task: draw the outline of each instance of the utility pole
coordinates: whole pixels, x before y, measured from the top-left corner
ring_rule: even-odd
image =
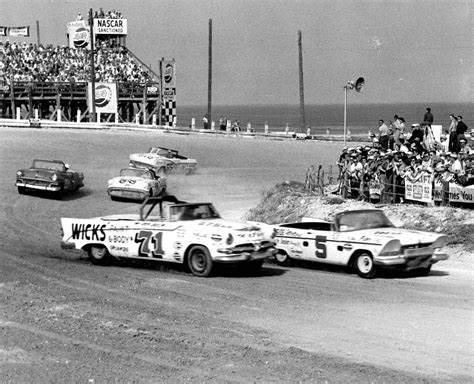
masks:
[[[303,66],[302,43],[302,34],[300,29],[298,32],[298,38],[299,60],[299,82],[300,104],[300,109],[301,129],[301,133],[305,133],[305,114],[304,95],[303,72]]]
[[[94,122],[96,114],[95,97],[95,69],[94,46],[94,24],[93,11],[90,7],[89,15],[90,37],[90,48],[91,50],[90,55],[91,77],[91,111],[89,117],[89,122]]]
[[[37,37],[37,45],[39,46],[41,44],[40,33],[39,21],[37,19],[36,23]]]
[[[209,19],[209,42],[208,69],[208,109],[207,111],[208,127],[211,127],[211,123],[212,119],[211,117],[212,95],[212,19]]]

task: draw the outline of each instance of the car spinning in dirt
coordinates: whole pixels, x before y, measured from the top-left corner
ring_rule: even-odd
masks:
[[[276,230],[275,239],[277,251],[275,258],[277,264],[287,266],[294,260],[306,260],[329,264],[345,266],[355,269],[359,276],[366,278],[374,278],[379,268],[392,268],[408,271],[412,271],[419,275],[427,275],[433,264],[441,260],[446,260],[449,256],[441,250],[447,241],[446,235],[394,227],[382,210],[376,209],[346,211],[336,214],[332,222],[310,218],[303,218],[302,222],[281,224],[274,226],[269,226],[270,230]]]
[[[84,186],[84,177],[83,173],[70,170],[69,165],[60,160],[44,160],[34,159],[31,168],[17,170],[16,176],[16,185],[20,194],[25,194],[28,190],[45,191],[54,195],[55,198],[61,199],[65,191],[75,191]]]
[[[187,203],[180,201],[174,196],[167,196],[147,198],[140,207],[138,214],[120,214],[89,219],[71,218],[61,218],[63,236],[61,246],[67,249],[81,249],[87,252],[92,263],[100,265],[108,264],[112,258],[136,259],[180,263],[186,265],[194,275],[204,277],[209,275],[217,263],[242,263],[252,270],[259,270],[265,259],[274,256],[274,243],[271,238],[267,238],[259,227],[245,223],[223,220],[211,203]]]
[[[147,153],[131,154],[129,158],[130,159],[129,166],[139,168],[151,168],[156,172],[160,174],[175,172],[176,173],[182,173],[189,174],[195,172],[197,168],[197,160],[180,155],[177,150],[160,147],[151,147]]]
[[[143,200],[148,197],[155,197],[161,195],[166,191],[167,185],[166,177],[156,175],[154,171],[150,169],[127,168],[120,170],[120,175],[109,180],[107,191],[112,200],[120,199]]]

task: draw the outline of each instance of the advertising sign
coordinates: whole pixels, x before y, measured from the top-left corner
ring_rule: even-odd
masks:
[[[90,49],[90,45],[91,37],[90,30],[89,26],[83,25],[68,25],[68,29],[69,47],[72,48],[83,48]]]
[[[98,34],[125,35],[127,34],[127,19],[95,18],[94,21],[94,34]]]
[[[432,191],[433,191],[432,184],[432,175],[427,175],[421,177],[418,181],[412,182],[405,178],[405,199],[409,200],[413,200],[423,202],[433,202]]]
[[[16,37],[21,36],[28,37],[30,36],[29,31],[29,26],[25,27],[10,27],[8,28],[8,32],[9,36]]]
[[[97,82],[95,85],[95,108],[97,113],[112,113],[116,114],[118,112],[117,107],[117,83]],[[89,110],[92,111],[92,107],[91,103],[92,99],[92,84],[88,82],[88,90]]]
[[[454,202],[468,204],[474,204],[474,185],[464,187],[460,185],[453,183],[449,183],[449,202]],[[434,193],[434,201],[442,201],[442,183],[436,183]]]

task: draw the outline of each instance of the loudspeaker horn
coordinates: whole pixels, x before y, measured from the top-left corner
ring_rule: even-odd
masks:
[[[349,82],[351,89],[355,89],[358,92],[360,92],[362,88],[365,84],[365,80],[363,77],[359,77],[357,80]]]

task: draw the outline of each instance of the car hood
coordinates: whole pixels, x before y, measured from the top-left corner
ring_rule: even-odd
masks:
[[[401,228],[395,228],[386,227],[382,228],[378,228],[361,230],[350,232],[346,232],[349,237],[353,237],[358,240],[369,242],[385,243],[386,242],[393,239],[398,239],[402,246],[417,244],[428,244],[432,243],[439,238],[446,235],[442,234]]]
[[[147,189],[149,185],[149,180],[139,177],[125,177],[119,176],[109,180],[109,188],[113,188],[134,189]]]
[[[172,162],[172,160],[155,154],[147,153],[142,153],[138,154],[131,154],[130,156],[130,160],[132,161],[136,161],[142,163],[151,165],[155,165],[168,161]]]

